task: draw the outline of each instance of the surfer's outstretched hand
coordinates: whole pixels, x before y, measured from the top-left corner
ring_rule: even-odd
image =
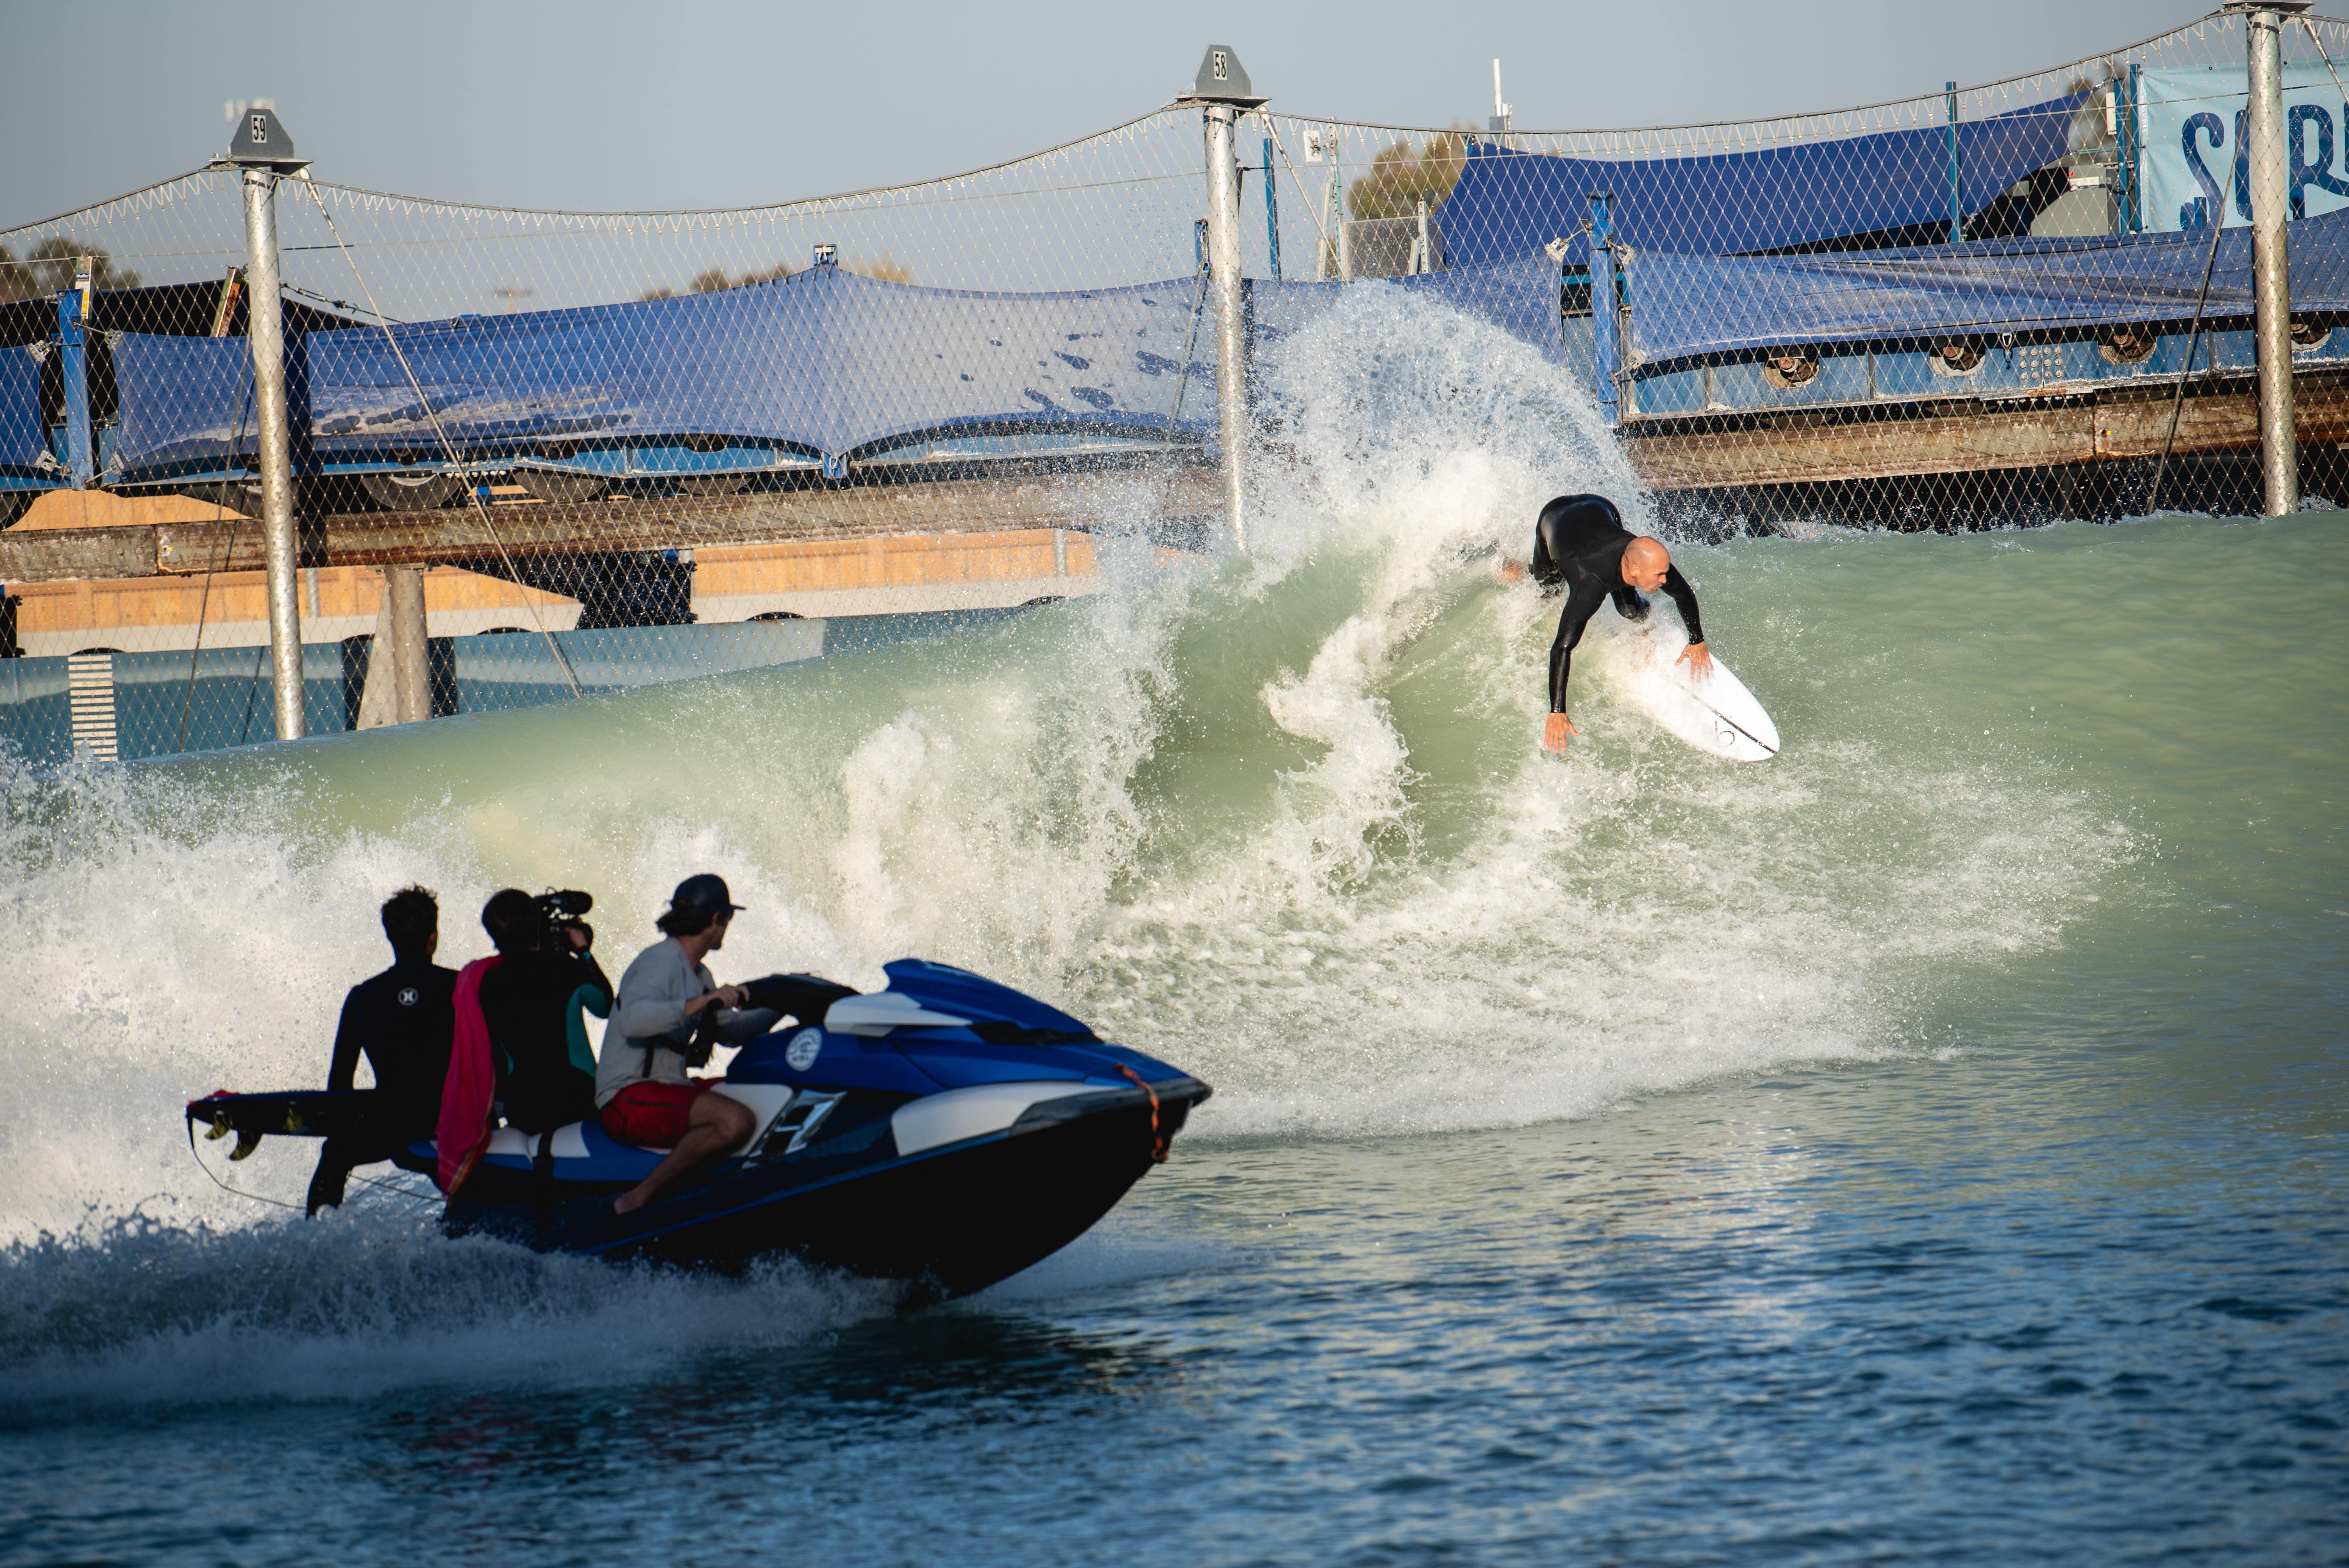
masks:
[[[1547,716],[1543,743],[1546,749],[1554,752],[1564,752],[1568,737],[1578,737],[1579,733],[1566,713],[1553,712]]]
[[[1687,645],[1675,661],[1689,664],[1692,678],[1702,680],[1710,676],[1713,666],[1713,661],[1706,645],[1701,642]]]

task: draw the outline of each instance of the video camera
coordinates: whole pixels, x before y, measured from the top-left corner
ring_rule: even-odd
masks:
[[[551,951],[563,952],[571,951],[566,933],[574,928],[585,934],[588,946],[592,946],[594,930],[582,917],[593,908],[593,895],[579,890],[554,890],[534,896],[533,903],[539,916],[545,924],[544,946]]]

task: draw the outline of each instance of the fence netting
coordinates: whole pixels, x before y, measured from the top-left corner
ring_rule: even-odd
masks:
[[[455,204],[341,186],[324,167],[280,181],[275,198],[295,461],[305,696],[310,734],[391,723],[388,571],[424,568],[432,714],[479,711],[793,661],[1091,591],[1107,532],[1201,553],[1219,547],[1217,362],[1205,259],[1208,177],[1200,108],[1182,102],[1032,158],[916,185],[726,211],[562,212]],[[2257,509],[2246,23],[2230,15],[2025,77],[1857,109],[1716,125],[1603,132],[1520,131],[1501,114],[1444,127],[1390,127],[1259,109],[1240,120],[1241,242],[1250,362],[1276,365],[1284,341],[1355,287],[1412,290],[1528,343],[1598,410],[1668,517],[1717,531],[1818,521],[1950,528],[2176,508]],[[241,173],[215,165],[0,237],[0,735],[28,758],[142,757],[241,744],[273,735]],[[2339,491],[2349,360],[2349,25],[2314,17],[2282,33],[2292,333],[2303,486],[2313,498]],[[1273,375],[1252,386],[1250,465],[1289,462]]]

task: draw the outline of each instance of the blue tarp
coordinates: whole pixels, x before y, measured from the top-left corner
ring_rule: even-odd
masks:
[[[844,454],[900,435],[1009,423],[1061,429],[1166,429],[1190,323],[1195,281],[1059,294],[986,294],[883,283],[822,266],[774,283],[670,299],[396,326],[399,348],[447,432],[461,449],[535,439],[719,435],[775,442],[805,455]],[[115,351],[124,410],[116,454],[124,469],[224,451],[239,411],[243,342],[125,336]],[[303,338],[310,440],[320,452],[436,448],[431,421],[379,328],[313,332]],[[1202,330],[1185,401],[1184,427],[1203,429],[1214,411],[1212,339]]]
[[[1632,251],[1627,258],[1634,364],[1651,364],[1772,346],[1929,338],[1934,335],[2073,328],[2108,324],[2184,323],[2193,316],[2210,243],[2207,232],[2076,239],[2013,240],[1899,250],[1772,257],[1716,257]],[[2349,211],[2290,224],[2291,296],[2297,311],[2349,311]],[[2225,230],[2212,271],[2206,319],[2251,314],[2250,230]]]
[[[775,442],[807,456],[860,454],[911,436],[1050,431],[1164,434],[1172,427],[1178,381],[1184,383],[1180,431],[1203,438],[1216,423],[1215,335],[1194,278],[1117,289],[1032,294],[979,294],[883,283],[824,266],[767,284],[667,300],[397,326],[399,347],[460,451],[500,450],[539,439],[643,439],[702,434]],[[223,456],[242,422],[241,451],[253,449],[243,341],[124,335],[113,349],[122,408],[114,447],[116,475]],[[436,449],[430,424],[379,328],[318,331],[300,337],[293,401],[320,454]],[[1539,255],[1405,281],[1557,353],[1557,264]],[[1273,342],[1327,305],[1340,285],[1253,284],[1258,342]]]
[[[40,362],[23,347],[0,349],[0,467],[14,470],[31,469],[49,448],[39,403]]]
[[[1475,264],[1518,256],[1583,227],[1593,191],[1612,191],[1616,232],[1631,246],[1691,254],[1742,254],[1948,220],[1951,207],[1948,126],[1927,127],[1734,153],[1650,160],[1595,160],[1532,153],[1487,143],[1472,143],[1460,179],[1440,212],[1448,254],[1456,264]],[[2066,153],[2070,123],[2085,95],[2071,95],[2001,115],[1958,124],[1961,203],[1968,214],[1981,211],[2016,181]],[[1587,265],[1587,237],[1575,237],[1567,264]]]
[[[250,399],[247,339],[243,336],[214,338],[123,333],[112,346],[119,393],[118,423],[108,477],[117,480],[144,469],[166,464],[221,459],[233,451],[252,455],[258,448]],[[304,340],[297,335],[288,340],[296,346]]]

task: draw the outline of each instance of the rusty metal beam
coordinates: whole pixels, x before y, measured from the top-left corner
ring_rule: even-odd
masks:
[[[159,528],[145,526],[0,532],[0,583],[153,576],[158,573]],[[259,568],[262,552],[258,525],[249,523],[254,568]]]
[[[1628,437],[1623,443],[1633,467],[1652,489],[1669,490],[1847,480],[2060,464],[2089,460],[2095,456],[2094,408],[2037,406],[1862,423],[1812,420],[1702,434]]]
[[[2044,467],[2150,457],[2159,451],[2168,423],[2171,386],[2142,382],[2135,387],[2054,400],[2000,400],[1916,416],[1854,418],[1847,409],[1791,410],[1723,428],[1689,430],[1692,419],[1646,419],[1624,431],[1624,449],[1644,481],[1661,491],[1833,481]],[[2202,389],[2189,388],[2173,451],[2180,455],[2255,451],[2260,445],[2257,390],[2249,378],[2236,377]],[[2349,381],[2302,376],[2298,385],[2297,430],[2303,446],[2349,442]]]

